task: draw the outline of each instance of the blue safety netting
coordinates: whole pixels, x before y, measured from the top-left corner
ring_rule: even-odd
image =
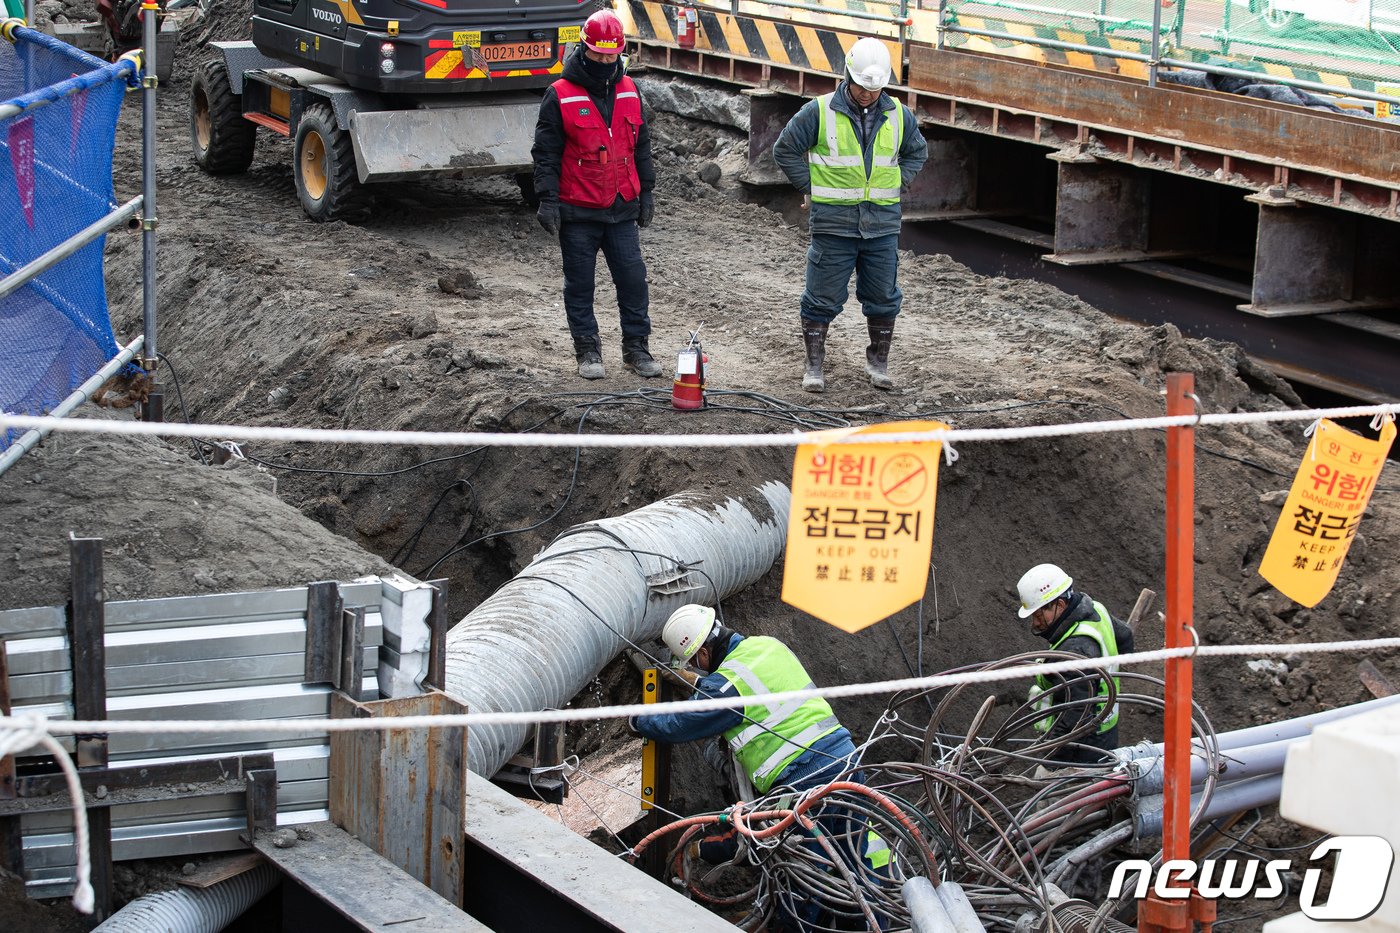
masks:
[[[107,63],[36,31],[17,27],[12,42],[0,39],[0,115],[0,142],[0,280],[113,211],[112,155],[117,121],[128,77],[135,71],[132,62]],[[0,300],[0,410],[22,414],[42,414],[53,407],[118,353],[109,318],[103,274],[103,237],[98,238]],[[0,432],[0,449],[12,440]]]

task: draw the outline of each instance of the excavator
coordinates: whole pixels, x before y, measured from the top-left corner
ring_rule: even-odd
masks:
[[[314,221],[361,218],[369,207],[368,184],[438,174],[454,175],[512,173],[529,201],[530,148],[542,90],[561,74],[567,44],[578,40],[582,22],[598,5],[574,0],[253,0],[251,41],[211,43],[217,53],[194,71],[191,83],[191,137],[195,161],[208,174],[243,173],[252,162],[258,128],[292,139],[296,191],[303,210]]]

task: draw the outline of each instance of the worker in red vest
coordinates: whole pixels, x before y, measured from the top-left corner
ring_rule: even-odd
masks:
[[[547,90],[541,104],[532,151],[535,190],[539,198],[538,219],[546,231],[559,237],[564,275],[564,302],[580,376],[594,380],[605,377],[594,305],[594,277],[598,252],[601,248],[616,288],[621,324],[624,365],[643,377],[660,376],[661,368],[649,352],[648,290],[638,231],[652,223],[655,175],[648,127],[643,118],[640,98],[620,59],[625,43],[622,23],[610,9],[593,13],[582,27],[582,43],[566,61],[562,77]]]

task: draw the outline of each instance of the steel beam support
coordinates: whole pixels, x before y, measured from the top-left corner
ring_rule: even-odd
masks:
[[[339,660],[339,674],[336,682],[339,689],[353,700],[357,701],[361,700],[363,679],[362,666],[365,608],[342,609],[342,620],[341,654]]]
[[[976,141],[967,137],[934,130],[924,132],[928,148],[928,159],[908,190],[901,196],[903,219],[910,222],[961,219],[986,215],[978,207],[978,193],[980,160]]]
[[[20,877],[24,878],[24,864],[21,821],[18,816],[0,817],[0,867]],[[15,755],[0,756],[0,801],[12,799],[17,795],[16,781]],[[5,639],[0,638],[0,715],[8,716],[11,711]]]
[[[448,579],[429,580],[429,585],[433,587],[432,604],[428,619],[431,640],[428,671],[422,686],[426,689],[444,690],[445,683],[446,635],[453,623],[448,614]]]
[[[1053,253],[1042,259],[1066,265],[1132,261],[1148,258],[1150,187],[1148,176],[1132,168],[1101,161],[1073,150],[1051,154],[1050,158],[1058,162],[1058,172]]]
[[[1258,197],[1259,211],[1251,302],[1238,307],[1249,312],[1269,316],[1303,312],[1300,308],[1347,301],[1353,297],[1353,275],[1356,259],[1356,233],[1353,219],[1336,211],[1308,208],[1288,197]]]
[[[742,92],[750,100],[750,124],[748,136],[749,153],[747,166],[739,177],[742,182],[752,185],[787,185],[788,179],[773,160],[772,148],[782,130],[805,102],[802,98],[765,89],[747,89]]]
[[[1395,255],[1400,251],[1400,231],[1395,225],[1362,218],[1353,214],[1306,205],[1283,194],[1282,186],[1248,198],[1259,206],[1251,302],[1237,306],[1242,310],[1267,318],[1400,307],[1400,286],[1391,272]]]
[[[272,768],[248,771],[246,786],[247,842],[250,846],[254,844],[259,830],[275,830],[277,826],[278,794],[277,772]]]
[[[1308,202],[1394,221],[1400,220],[1400,192],[1390,155],[1400,143],[1400,126],[1374,121],[1175,86],[1152,88],[1131,79],[1043,67],[997,57],[911,45],[907,101],[924,122],[1053,147],[1084,143],[1100,159],[1132,163],[1143,167],[1258,191],[1275,184],[1285,184],[1288,195]]]
[[[342,611],[343,601],[336,582],[315,582],[307,587],[305,667],[304,683],[337,683],[340,675],[341,640],[343,632]]]
[[[70,597],[67,616],[73,675],[73,713],[75,719],[93,721],[107,719],[107,700],[105,680],[105,647],[103,557],[102,539],[71,536],[70,541]],[[111,915],[114,895],[112,861],[111,810],[104,807],[88,807],[87,816],[95,919],[102,920]],[[106,734],[75,735],[75,761],[79,768],[106,768],[108,764],[108,738]]]

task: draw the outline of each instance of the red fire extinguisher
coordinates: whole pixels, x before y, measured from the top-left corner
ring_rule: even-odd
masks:
[[[678,46],[682,48],[694,48],[696,43],[696,35],[698,26],[696,9],[689,7],[677,7],[677,23],[676,38]]]
[[[699,327],[691,334],[687,346],[680,351],[673,384],[672,407],[680,410],[697,410],[704,407],[705,365],[708,360],[698,339]]]

